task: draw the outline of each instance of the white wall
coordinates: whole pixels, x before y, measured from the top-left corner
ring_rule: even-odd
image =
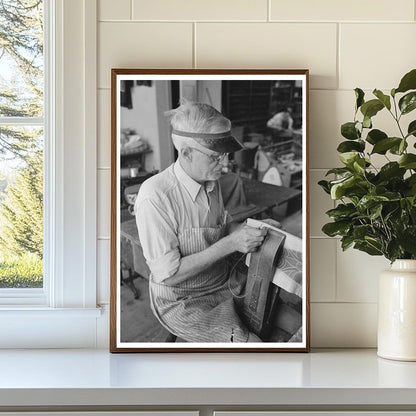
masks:
[[[339,139],[339,125],[353,117],[354,105],[353,88],[360,87],[370,92],[375,88],[390,90],[397,85],[401,76],[410,69],[416,67],[415,0],[226,0],[187,0],[99,0],[98,27],[99,117],[98,171],[99,185],[98,241],[99,263],[99,301],[104,304],[109,302],[110,146],[110,71],[111,67],[153,68],[310,68],[310,177],[311,319],[312,347],[339,347],[343,346],[366,347],[376,346],[377,274],[389,264],[381,258],[375,258],[353,251],[342,253],[337,240],[326,238],[320,230],[326,220],[324,212],[334,205],[316,184],[324,175],[325,170],[337,164],[336,143]],[[384,126],[388,120],[380,119]]]

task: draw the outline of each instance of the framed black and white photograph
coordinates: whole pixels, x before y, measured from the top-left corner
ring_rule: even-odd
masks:
[[[309,351],[309,290],[308,167],[308,70],[184,70],[112,69],[111,260],[111,302],[110,352]]]

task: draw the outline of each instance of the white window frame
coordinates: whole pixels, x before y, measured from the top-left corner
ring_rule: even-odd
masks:
[[[97,174],[96,155],[97,136],[96,119],[97,82],[96,71],[96,46],[97,0],[45,0],[45,68],[50,68],[45,73],[45,106],[49,111],[45,112],[45,137],[51,137],[55,140],[45,140],[45,202],[44,206],[45,228],[44,270],[45,280],[43,289],[11,289],[4,293],[0,301],[0,347],[32,348],[37,347],[95,347],[97,343],[97,318],[101,315],[96,303],[96,178]]]

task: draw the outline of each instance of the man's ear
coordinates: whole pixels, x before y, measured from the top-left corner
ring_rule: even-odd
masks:
[[[183,147],[181,150],[181,154],[183,158],[190,162],[192,161],[192,149],[189,147]]]

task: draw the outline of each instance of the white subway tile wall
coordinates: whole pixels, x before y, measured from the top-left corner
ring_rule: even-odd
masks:
[[[103,88],[111,88],[111,68],[192,68],[193,23],[164,23],[106,22],[99,22],[98,63],[98,87]]]
[[[181,21],[185,20],[198,21],[236,21],[240,20],[247,21],[257,21],[255,20],[267,21],[268,15],[268,0],[198,0],[197,2],[192,0],[153,0],[150,2],[146,0],[133,0],[133,20],[177,20]]]
[[[388,0],[368,0],[364,1],[360,0],[339,1],[327,0],[292,0],[289,2],[285,0],[271,0],[271,20],[285,20],[328,21],[413,21],[414,13],[414,0],[398,0],[394,1]]]
[[[324,177],[326,169],[339,165],[336,148],[341,139],[339,125],[354,118],[354,87],[361,87],[369,96],[374,88],[389,90],[397,85],[401,75],[416,66],[416,47],[415,0],[340,0],[336,2],[329,0],[291,0],[232,0],[226,1],[156,0],[149,2],[142,0],[99,0],[98,17],[98,165],[98,300],[106,306],[109,300],[110,176],[110,68],[270,68],[275,69],[308,68],[310,72],[309,170],[310,198],[311,342],[313,347],[376,347],[377,317],[377,278],[379,271],[389,266],[386,260],[350,250],[342,253],[338,239],[330,239],[322,233],[321,227],[328,220],[324,212],[335,205],[316,183]],[[387,114],[374,119],[377,128],[391,130],[393,125]]]
[[[338,242],[336,239],[318,238],[314,238],[310,240],[310,300],[313,302],[335,302],[336,298],[336,255]]]
[[[281,68],[285,69],[302,68],[310,68],[310,83],[312,88],[328,89],[336,88],[337,82],[337,25],[330,23],[313,24],[293,23],[197,23],[196,27],[196,68]],[[319,49],[319,57],[316,53]]]
[[[377,304],[373,303],[327,303],[313,302],[311,305],[311,345],[315,347],[327,347],[340,348],[344,347],[357,348],[364,348],[376,346],[377,340]]]
[[[337,244],[337,282],[336,301],[341,302],[377,302],[378,284],[378,277],[381,272],[389,267],[389,261],[383,258],[376,256],[372,256],[357,250],[350,250],[342,251],[340,244]]]
[[[354,91],[320,90],[310,90],[310,103],[309,107],[310,121],[309,138],[310,142],[309,157],[310,168],[329,168],[342,165],[338,157],[337,146],[343,139],[340,133],[340,125],[344,122],[353,120],[354,116],[355,95]]]
[[[97,178],[98,199],[97,210],[97,228],[98,238],[110,238],[111,206],[111,171],[107,168],[102,169],[98,169]]]
[[[110,295],[110,281],[109,277],[110,273],[110,241],[108,237],[104,239],[99,239],[97,243],[97,273],[98,277],[97,288],[97,300],[99,304],[107,303]]]
[[[131,0],[116,0],[118,1],[110,0],[100,0],[98,6],[98,20],[131,20]]]
[[[111,168],[111,93],[110,89],[102,89],[98,91],[97,107],[98,113],[98,121],[97,128],[99,139],[97,145],[97,166],[103,168]]]
[[[339,82],[340,88],[349,89],[358,86],[372,90],[376,88],[389,90],[397,84],[401,76],[410,69],[415,67],[416,61],[416,24],[412,23],[386,23],[380,24],[373,23],[369,24],[340,24],[340,48],[339,52],[340,62],[340,77]]]

